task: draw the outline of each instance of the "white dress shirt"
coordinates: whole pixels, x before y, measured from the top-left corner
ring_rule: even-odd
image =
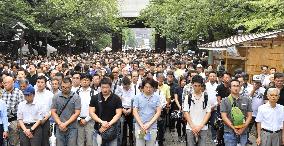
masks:
[[[42,109],[40,105],[40,104],[35,101],[32,101],[34,102],[28,104],[27,101],[25,101],[21,102],[18,106],[17,119],[19,120],[23,120],[24,123],[34,123],[38,121],[38,120],[42,120],[43,118]]]
[[[134,89],[132,88],[128,89],[130,90],[126,90],[121,86],[120,85],[121,91],[121,97],[120,95],[122,102],[123,109],[124,108],[131,108],[133,99],[134,99],[135,93]]]
[[[208,95],[208,102],[209,102],[211,106],[216,106],[218,104],[217,99],[217,93],[216,89],[218,85],[216,82],[212,84],[210,81],[205,84],[206,86],[206,91]]]
[[[44,115],[45,116],[50,114],[52,102],[52,99],[54,95],[51,91],[44,89],[42,92],[38,91],[35,92],[34,101],[35,101],[42,107],[42,111]]]
[[[79,96],[81,99],[81,109],[80,116],[78,118],[79,121],[81,118],[82,117],[84,117],[86,121],[92,120],[91,119],[91,117],[89,115],[89,106],[91,99],[90,93],[92,89],[90,87],[86,89],[88,90],[83,90],[82,86],[79,90]],[[98,93],[98,92],[94,90],[94,94],[93,95],[99,94]]]
[[[283,128],[284,114],[284,106],[280,105],[281,104],[276,104],[276,107],[273,108],[271,107],[269,102],[265,104],[260,106],[258,109],[258,113],[255,120],[256,122],[260,122],[261,124],[261,128],[263,128],[267,130],[274,131],[275,131],[279,130]]]

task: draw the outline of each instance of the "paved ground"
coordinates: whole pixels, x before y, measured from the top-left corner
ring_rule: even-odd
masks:
[[[169,132],[168,129],[165,136],[166,141],[165,144],[164,142],[165,146],[186,146],[186,143],[184,142],[180,142],[178,141],[178,137],[176,132]],[[211,139],[211,135],[209,131],[207,139],[207,146],[216,146],[212,143]],[[253,145],[246,145],[249,146],[256,146],[255,140],[256,140],[252,133],[251,135],[250,133],[250,139],[253,143]],[[254,130],[255,129],[251,130],[254,131]]]

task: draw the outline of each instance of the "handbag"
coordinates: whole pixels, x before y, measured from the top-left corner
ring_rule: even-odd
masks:
[[[107,141],[111,141],[115,139],[116,138],[117,138],[118,127],[117,122],[115,123],[108,129],[102,133],[99,132],[99,133],[101,136],[103,140]],[[102,113],[102,100],[101,93],[99,93],[98,96],[98,103],[99,113],[99,117],[101,117]],[[112,97],[112,96],[113,95],[109,96]],[[100,129],[100,126],[99,127]]]
[[[182,112],[177,110],[175,111],[173,111],[170,116],[170,119],[181,119],[182,117]]]
[[[53,123],[51,127],[52,127],[52,133],[49,139],[50,146],[56,146],[56,142],[55,131],[55,124]]]

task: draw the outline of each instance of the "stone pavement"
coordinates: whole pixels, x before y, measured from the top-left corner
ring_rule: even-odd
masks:
[[[168,128],[165,135],[165,138],[166,140],[164,144],[166,146],[186,146],[186,143],[184,142],[179,142],[178,139],[177,132],[169,132]],[[207,146],[215,146],[211,140],[211,132],[208,132],[207,142]],[[253,131],[252,134],[250,134],[250,139],[253,143],[253,145],[246,145],[249,146],[256,146],[256,142],[255,144],[256,138],[252,135],[254,135]],[[251,130],[254,131],[256,129]]]

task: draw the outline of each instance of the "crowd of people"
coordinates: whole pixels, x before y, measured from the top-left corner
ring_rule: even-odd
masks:
[[[0,145],[7,143],[12,146],[54,146],[135,146],[161,146],[165,145],[165,131],[177,132],[179,142],[184,143],[189,146],[205,146],[207,137],[210,132],[212,142],[217,145],[234,146],[252,144],[248,135],[255,125],[256,133],[256,144],[263,146],[275,146],[284,144],[284,132],[282,132],[284,121],[284,74],[271,67],[263,65],[260,69],[262,73],[254,76],[251,80],[246,72],[236,71],[232,75],[225,69],[223,61],[218,65],[208,65],[207,58],[203,53],[198,55],[171,53],[154,54],[144,53],[119,53],[96,53],[67,56],[46,57],[38,56],[31,56],[20,63],[3,57],[0,66],[1,77],[0,82],[0,133],[4,133],[0,140]]]

